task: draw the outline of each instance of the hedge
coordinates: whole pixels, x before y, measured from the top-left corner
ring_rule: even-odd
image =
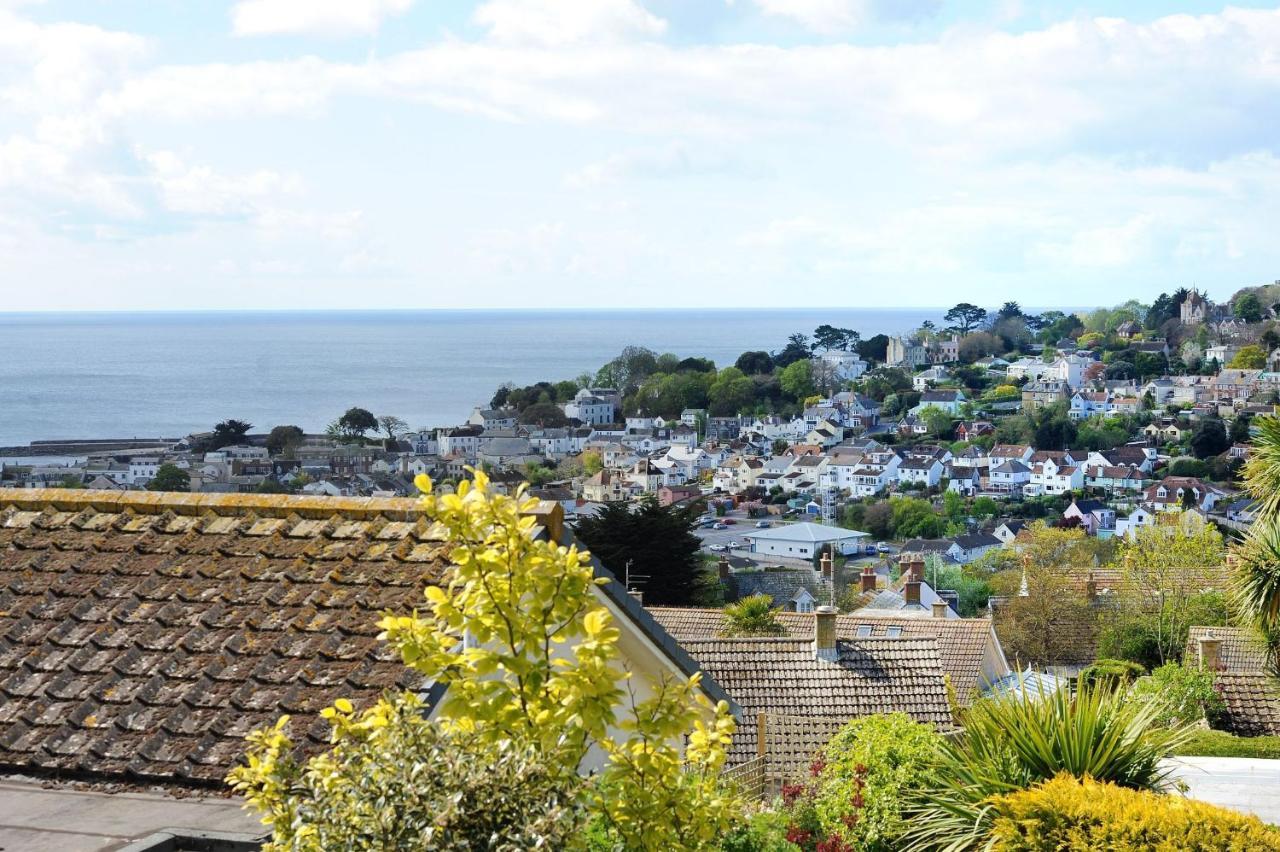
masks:
[[[1182,745],[1177,749],[1177,754],[1187,756],[1242,757],[1247,758],[1280,759],[1280,736],[1239,737],[1223,731],[1211,730],[1202,730],[1196,732]]]
[[[1042,785],[993,799],[992,848],[1012,852],[1048,852],[1052,850],[1135,852],[1139,850],[1203,852],[1280,852],[1280,831],[1267,826],[1258,819],[1177,795],[1134,790],[1062,775]]]

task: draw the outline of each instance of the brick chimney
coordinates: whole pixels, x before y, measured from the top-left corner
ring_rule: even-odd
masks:
[[[943,600],[937,600],[932,603],[932,617],[937,618],[944,619],[948,617],[949,604]]]
[[[829,551],[823,554],[820,561],[820,565],[821,575],[826,581],[834,581],[834,565],[832,557]]]
[[[908,554],[903,554],[900,558],[900,567],[903,574],[908,581],[922,582],[924,578],[924,556],[920,553],[912,553]]]
[[[1211,633],[1198,639],[1200,668],[1209,671],[1218,671],[1222,669],[1221,658],[1221,651],[1222,639]]]
[[[877,576],[871,563],[865,563],[860,575],[861,585],[862,593],[875,592],[877,585]]]
[[[720,581],[727,581],[730,577],[730,562],[726,556],[721,556],[718,562],[718,573]]]
[[[921,606],[921,581],[914,579],[914,571],[907,575],[908,578],[904,584],[904,598],[907,606]]]
[[[837,608],[830,606],[817,606],[815,610],[815,655],[819,660],[836,661],[838,657],[836,645],[836,634]]]

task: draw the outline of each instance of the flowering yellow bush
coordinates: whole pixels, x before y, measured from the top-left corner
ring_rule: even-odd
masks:
[[[344,848],[449,848],[437,830],[433,841],[412,843],[399,833],[390,847],[368,826],[394,813],[396,826],[414,823],[404,811],[439,809],[439,800],[409,795],[394,798],[365,779],[374,766],[422,766],[425,773],[451,748],[508,759],[515,778],[534,777],[525,799],[560,803],[562,790],[570,790],[573,807],[559,811],[564,821],[591,820],[595,841],[626,849],[710,849],[741,814],[740,802],[717,781],[734,724],[725,702],[714,707],[698,688],[699,676],[651,683],[647,699],[618,661],[619,632],[595,590],[597,582],[587,553],[530,535],[535,522],[528,513],[536,504],[522,487],[513,497],[492,493],[483,472],[474,472],[474,482],[463,481],[454,494],[434,495],[429,477],[417,477],[422,509],[452,546],[453,571],[446,586],[426,588],[427,611],[383,617],[382,635],[412,668],[447,689],[433,721],[406,722],[402,697],[389,696],[362,713],[341,699],[323,713],[332,725],[333,752],[302,764],[290,761],[286,721],[251,738],[247,764],[228,778],[264,815],[274,834],[271,850],[331,849],[340,837]],[[513,837],[496,848],[526,848],[530,810],[504,830],[456,814],[452,826],[482,825],[486,836]],[[568,847],[587,843],[584,831],[565,837],[558,823],[546,827],[544,845],[554,837]],[[591,755],[602,755],[603,769],[586,778],[581,771]],[[404,730],[424,724],[433,728],[429,736],[403,736]],[[418,754],[411,745],[421,739],[432,746]]]
[[[1108,850],[1112,852],[1235,852],[1280,850],[1280,832],[1251,817],[1177,795],[1127,789],[1112,785],[1062,775],[1037,787],[992,799],[995,816],[991,837],[994,849],[1019,852]]]

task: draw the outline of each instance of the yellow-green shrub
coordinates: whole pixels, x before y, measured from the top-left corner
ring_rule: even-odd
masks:
[[[1062,775],[1037,787],[992,799],[995,815],[991,837],[994,849],[1026,852],[1046,850],[1105,850],[1112,852],[1136,852],[1140,850],[1208,852],[1235,852],[1280,850],[1280,831],[1270,828],[1256,818],[1176,795],[1135,790]]]

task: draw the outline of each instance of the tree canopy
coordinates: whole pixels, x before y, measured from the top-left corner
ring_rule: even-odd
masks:
[[[958,334],[967,334],[981,325],[987,318],[987,310],[970,303],[963,302],[956,305],[945,314],[944,318]]]
[[[650,495],[635,505],[615,503],[606,504],[596,515],[578,520],[575,531],[579,539],[621,580],[627,572],[645,578],[632,584],[644,592],[646,603],[671,606],[688,606],[699,602],[698,590],[706,575],[701,552],[701,540],[693,533],[703,509],[702,501],[681,505],[662,506]]]

